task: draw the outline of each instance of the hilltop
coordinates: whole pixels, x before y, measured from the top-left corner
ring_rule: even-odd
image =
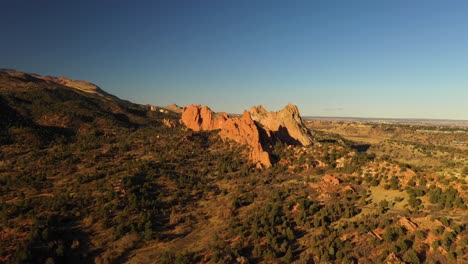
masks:
[[[34,142],[50,140],[57,136],[67,138],[81,134],[93,133],[99,130],[101,134],[119,127],[133,128],[155,122],[160,122],[165,115],[161,113],[148,112],[148,107],[123,100],[107,93],[94,84],[88,82],[47,76],[42,76],[10,70],[0,71],[0,99],[2,111],[0,113],[2,131],[0,141],[19,140],[21,132],[29,135]]]

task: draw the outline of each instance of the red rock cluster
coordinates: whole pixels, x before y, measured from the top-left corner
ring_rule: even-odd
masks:
[[[322,179],[323,181],[329,183],[333,185],[338,185],[340,184],[340,180],[337,178],[331,175],[325,175]]]
[[[250,160],[254,162],[259,166],[271,167],[272,163],[271,155],[272,143],[278,140],[284,143],[289,144],[308,145],[312,143],[312,136],[310,132],[304,125],[298,111],[296,106],[290,104],[279,112],[267,112],[263,107],[259,106],[253,108],[249,111],[245,111],[241,117],[231,117],[225,113],[214,113],[208,106],[190,105],[184,108],[182,112],[181,122],[188,128],[194,131],[209,130],[219,130],[219,136],[224,140],[233,140],[241,144],[249,146],[250,150]]]
[[[310,145],[313,141],[312,135],[303,123],[299,113],[298,107],[290,103],[284,108],[277,112],[267,112],[261,105],[254,107],[250,110],[251,115],[254,120],[262,125],[267,130],[271,131],[284,141],[292,145],[304,145],[302,146]]]
[[[175,120],[168,119],[164,118],[162,121],[164,125],[170,128],[176,127],[177,125],[177,121]]]

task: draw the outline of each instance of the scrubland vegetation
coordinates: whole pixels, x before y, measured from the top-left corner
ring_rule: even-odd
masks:
[[[431,143],[414,140],[405,152],[396,149],[409,142],[405,133],[387,132],[394,137],[380,141],[358,141],[311,124],[316,142],[310,147],[292,147],[276,143],[273,154],[277,162],[269,169],[258,169],[248,161],[248,149],[232,142],[222,142],[215,132],[191,132],[180,126],[170,127],[163,125],[163,119],[178,120],[177,114],[148,111],[146,107],[123,102],[107,105],[100,99],[56,90],[1,92],[2,107],[0,149],[0,262],[15,263],[273,263],[396,263],[463,263],[468,261],[467,198],[467,148],[443,143],[443,136],[437,136]],[[410,155],[421,155],[421,160],[437,160],[426,166]],[[393,125],[384,127],[390,131]]]

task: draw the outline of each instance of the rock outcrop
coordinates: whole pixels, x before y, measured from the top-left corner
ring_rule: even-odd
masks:
[[[175,127],[177,126],[177,122],[176,120],[164,118],[162,121],[165,126],[171,128]]]
[[[94,84],[93,84],[89,82],[78,80],[74,80],[62,77],[58,77],[45,76],[43,79],[59,83],[65,86],[83,91],[89,93],[100,93],[100,88]]]
[[[291,145],[310,145],[313,141],[312,135],[302,122],[297,106],[289,104],[283,110],[276,112],[268,112],[261,106],[254,107],[249,111],[244,111],[243,115],[239,117],[231,117],[225,113],[214,113],[208,106],[190,105],[184,108],[182,112],[181,122],[188,128],[194,131],[211,130],[219,130],[219,136],[224,140],[232,140],[244,145],[249,146],[250,150],[249,158],[259,166],[271,167],[272,163],[271,151],[275,142],[279,141]]]
[[[200,105],[190,105],[185,107],[182,113],[181,122],[188,128],[194,131],[209,130],[219,129],[214,127],[212,118],[213,112],[206,106],[201,107]]]
[[[167,110],[171,111],[175,113],[180,114],[182,113],[183,108],[178,106],[177,104],[172,104],[170,105],[164,106],[163,108]]]
[[[405,217],[401,217],[399,221],[401,225],[403,225],[408,231],[413,232],[417,229],[418,225],[415,223],[409,218]]]
[[[298,107],[290,103],[284,108],[277,112],[267,112],[262,106],[258,106],[251,108],[250,112],[253,119],[268,130],[273,132],[281,141],[293,145],[301,145],[305,146],[310,145],[313,141],[312,134],[306,127],[303,122],[299,112]]]
[[[220,129],[219,135],[224,139],[230,139],[242,144],[250,146],[250,152],[249,159],[257,163],[266,167],[270,167],[272,164],[270,154],[266,151],[264,147],[261,143],[260,133],[259,129],[252,118],[249,112],[245,111],[244,112],[241,118],[229,118],[227,114],[223,114],[215,124]]]
[[[325,175],[322,179],[323,181],[330,184],[335,185],[335,186],[340,184],[340,180],[332,175]]]

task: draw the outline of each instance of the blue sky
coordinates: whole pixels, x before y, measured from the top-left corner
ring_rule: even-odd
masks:
[[[468,8],[468,2],[464,1],[268,1],[149,1],[87,1],[36,1],[17,0],[2,3],[0,21],[2,28],[0,43],[0,67],[48,75],[61,76],[91,81],[112,94],[139,103],[149,103],[157,105],[198,103],[208,105],[216,111],[239,112],[254,105],[263,104],[267,109],[278,110],[289,102],[299,105],[302,115],[407,118],[431,118],[468,119]]]

